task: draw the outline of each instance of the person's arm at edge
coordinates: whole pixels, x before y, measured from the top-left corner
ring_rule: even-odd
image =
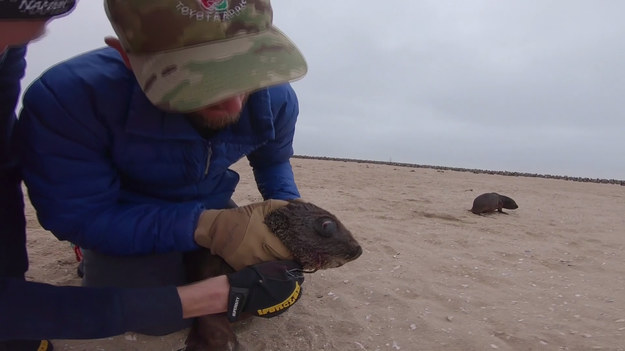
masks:
[[[0,278],[0,339],[87,339],[109,337],[155,325],[163,326],[183,318],[188,318],[227,311],[227,305],[229,286],[226,276],[219,276],[185,286],[133,289],[105,288],[91,288],[67,286],[61,287],[9,278]]]

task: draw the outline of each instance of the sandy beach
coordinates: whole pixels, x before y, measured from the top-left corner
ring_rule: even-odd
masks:
[[[365,250],[360,258],[342,267],[307,275],[302,300],[286,313],[273,319],[252,319],[237,325],[237,333],[244,350],[265,351],[307,350],[366,351],[391,350],[625,350],[625,187],[620,185],[587,183],[534,177],[506,176],[378,164],[296,158],[292,160],[296,180],[303,198],[333,212],[352,232]],[[79,285],[74,255],[68,243],[60,241],[39,226],[33,208],[27,203],[30,267],[28,279],[60,285]],[[179,350],[187,333],[183,331],[163,337],[149,337],[132,333],[112,338],[93,340],[54,340],[55,350]],[[512,197],[519,205],[519,209],[483,216],[475,215],[468,211],[475,197],[484,192],[496,192]],[[261,200],[246,159],[232,167],[242,176],[233,200],[240,205]]]

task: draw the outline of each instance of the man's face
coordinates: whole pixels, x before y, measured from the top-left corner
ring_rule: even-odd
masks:
[[[204,108],[187,114],[194,125],[203,129],[206,128],[213,130],[219,130],[237,122],[248,95],[246,94],[240,94]]]
[[[39,19],[37,20],[0,20],[0,45],[0,53],[5,51],[9,46],[17,46],[26,44],[35,39],[39,38],[45,33],[45,29],[48,19]]]

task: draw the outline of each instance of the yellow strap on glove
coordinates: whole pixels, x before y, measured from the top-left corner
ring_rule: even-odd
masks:
[[[264,223],[265,216],[272,211],[288,204],[288,202],[280,200],[269,200],[236,208],[220,210],[206,210],[201,213],[194,236],[198,245],[208,248],[212,253],[221,257],[236,270],[262,262],[281,260],[292,260],[293,256],[280,240],[274,235]]]

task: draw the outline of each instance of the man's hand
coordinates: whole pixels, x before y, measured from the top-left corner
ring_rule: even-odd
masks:
[[[227,316],[232,323],[237,320],[242,312],[248,312],[254,315],[269,318],[283,313],[301,297],[302,290],[301,285],[304,280],[301,266],[291,261],[271,261],[251,266],[227,276],[230,286]]]
[[[198,244],[211,250],[211,253],[221,257],[236,270],[262,262],[293,259],[292,254],[269,229],[264,223],[265,216],[272,211],[288,204],[288,202],[279,200],[269,200],[262,202],[236,208],[220,210],[204,210],[200,216],[194,236],[195,240]]]

